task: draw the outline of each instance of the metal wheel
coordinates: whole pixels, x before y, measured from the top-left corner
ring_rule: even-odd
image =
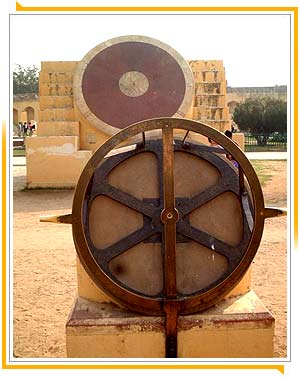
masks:
[[[157,118],[132,125],[112,137],[97,150],[82,172],[75,191],[72,213],[73,236],[77,252],[81,262],[91,278],[101,290],[110,296],[112,300],[132,310],[148,314],[174,316],[198,312],[213,305],[228,293],[241,279],[251,264],[260,242],[265,218],[271,215],[264,205],[263,195],[256,173],[243,153],[233,142],[217,131],[202,123],[178,118]],[[110,178],[114,171],[122,171],[122,165],[132,159],[141,160],[145,154],[152,154],[157,162],[158,194],[154,197],[137,197],[119,187],[115,186]],[[217,172],[217,178],[200,192],[176,196],[176,185],[180,179],[176,174],[174,184],[174,170],[178,153],[185,158],[197,159]],[[226,195],[225,202],[232,203],[235,209],[228,216],[233,217],[238,213],[241,226],[238,237],[233,239],[230,235],[235,229],[228,230],[229,238],[218,233],[214,234],[213,225],[208,232],[205,228],[207,206],[211,206],[213,210],[218,210],[219,204],[218,200]],[[108,217],[103,219],[100,214],[103,208],[111,208],[112,203],[126,210],[120,212],[118,227],[126,224],[126,212],[139,217],[137,224],[132,232],[106,245],[102,245],[97,233],[102,226],[113,220],[113,209],[108,209]],[[155,253],[156,262],[147,277],[149,283],[153,272],[154,288],[149,284],[144,285],[137,281],[143,280],[143,272],[138,267],[133,273],[139,274],[139,279],[124,278],[124,266],[133,265],[143,253],[143,249],[147,243],[154,245],[155,252],[152,251],[147,254],[152,258]],[[186,142],[185,138],[174,140],[174,129],[190,131],[212,138],[223,148],[217,150],[200,144]],[[134,148],[123,153],[107,157],[107,154],[125,140],[139,134],[143,135],[143,141]],[[197,275],[197,268],[188,263],[190,246],[195,249],[192,258],[200,259],[202,277]],[[224,158],[225,151],[233,156],[239,164],[239,169],[234,169]],[[161,138],[151,139],[145,138],[146,132],[161,129]],[[192,282],[183,282],[191,268],[193,272]],[[202,278],[205,274],[211,277],[204,283]],[[207,253],[207,259],[198,256]],[[139,245],[138,251],[130,251]],[[190,176],[198,175],[194,170]],[[205,259],[209,267],[206,272]],[[99,215],[101,224],[96,223]],[[213,221],[218,221],[219,213]],[[126,261],[126,253],[131,254]],[[212,271],[216,265],[217,272]]]

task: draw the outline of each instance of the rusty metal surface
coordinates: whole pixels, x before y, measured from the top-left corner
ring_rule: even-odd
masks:
[[[265,218],[276,217],[282,216],[286,216],[287,214],[287,209],[285,208],[281,208],[272,207],[268,208],[265,208],[264,210],[264,214]]]
[[[100,119],[114,127],[121,129],[133,123],[156,116],[172,116],[180,106],[183,100],[185,92],[185,80],[181,69],[178,63],[165,51],[155,46],[149,44],[138,42],[128,42],[114,45],[104,50],[95,56],[87,66],[83,77],[82,86],[83,96],[91,111]],[[141,96],[139,92],[131,96],[125,94],[120,90],[119,81],[126,72],[141,72],[148,79],[149,87]],[[132,82],[132,87],[134,87],[135,82]],[[136,86],[140,85],[137,81]]]
[[[96,127],[109,134],[113,134],[135,122],[156,117],[184,116],[190,107],[194,93],[194,81],[192,72],[188,63],[174,50],[169,46],[160,41],[151,38],[140,36],[123,36],[101,43],[89,52],[78,65],[74,78],[74,95],[75,101],[83,117]]]
[[[166,301],[164,305],[164,309],[166,317],[166,357],[170,358],[177,357],[177,321],[179,306],[176,301],[170,302],[170,300],[177,298],[176,273],[176,226],[179,216],[178,212],[175,206],[174,173],[174,162],[173,139],[173,129],[166,124],[162,130],[163,158],[163,175],[164,207],[161,213],[161,220],[164,224],[163,233],[163,248],[165,255],[165,265],[164,269],[165,275],[165,295]]]
[[[189,222],[189,216],[191,212],[217,197],[228,190],[238,197],[239,190],[237,177],[225,161],[200,150],[196,148],[184,152],[205,159],[218,166],[221,173],[218,184],[205,190],[191,199],[183,198],[174,198],[173,179],[165,185],[164,200],[140,200],[110,185],[107,178],[112,171],[123,162],[134,156],[149,152],[156,153],[160,171],[172,172],[171,165],[162,158],[162,146],[160,140],[146,142],[144,150],[140,149],[111,157],[100,168],[96,169],[87,199],[87,206],[100,196],[104,195],[115,201],[144,215],[144,226],[116,243],[102,250],[96,248],[90,237],[89,221],[85,220],[85,234],[94,257],[101,269],[113,279],[109,266],[110,261],[140,242],[159,242],[166,237],[163,249],[165,253],[165,291],[155,296],[159,298],[168,297],[176,297],[176,259],[174,251],[175,239],[179,238],[181,243],[193,240],[211,249],[213,240],[214,249],[219,253],[225,256],[229,260],[228,272],[230,272],[243,253],[249,241],[250,233],[246,220],[244,226],[243,236],[237,245],[231,245],[198,229],[191,226]],[[176,152],[183,150],[180,142],[175,142],[174,147]],[[165,236],[155,239],[151,236],[162,234]],[[180,211],[175,210],[174,199]],[[167,220],[172,221],[171,227],[166,224]],[[172,214],[171,218],[166,217],[168,213]]]
[[[166,358],[177,358],[177,339],[178,325],[177,327],[178,314],[180,306],[178,302],[169,300],[167,300],[164,304],[165,317],[166,339],[166,347],[165,345],[166,353]]]
[[[83,171],[76,188],[73,204],[73,237],[80,260],[94,282],[115,301],[135,311],[150,314],[165,314],[165,301],[175,301],[180,314],[187,314],[208,308],[218,301],[237,284],[248,268],[257,250],[263,229],[264,218],[264,203],[260,185],[254,170],[247,159],[237,146],[217,131],[201,123],[182,119],[168,118],[145,121],[127,128],[107,141],[93,156]],[[127,153],[115,156],[108,160],[104,169],[103,158],[107,153],[125,139],[142,132],[157,129],[163,129],[166,124],[173,129],[177,128],[199,132],[215,140],[220,144],[238,161],[250,187],[249,198],[249,207],[253,212],[253,229],[250,229],[244,213],[244,227],[242,240],[239,245],[233,246],[216,239],[214,241],[215,250],[227,258],[229,262],[226,272],[222,277],[206,288],[191,295],[177,295],[177,299],[167,299],[163,291],[159,294],[151,297],[135,291],[115,280],[108,268],[108,260],[124,252],[129,248],[156,233],[160,233],[164,230],[160,215],[163,208],[162,203],[157,207],[137,199],[126,193],[109,186],[105,180],[105,176],[111,168],[130,156],[145,151],[156,151],[161,165],[163,160],[158,145],[161,141],[154,142],[146,141],[143,148],[138,148]],[[88,236],[88,225],[85,221],[90,202],[95,197],[102,194],[106,195],[152,219],[151,223],[101,253],[102,258],[97,250],[93,248]],[[175,202],[180,208],[177,226],[177,232],[198,243],[211,247],[211,237],[198,229],[191,227],[185,219],[191,211],[216,197],[226,190],[230,190],[240,198],[240,175],[216,155],[223,152],[211,153],[207,147],[202,147],[186,142],[183,149],[182,140],[175,143],[174,150],[179,150],[198,155],[217,165],[222,177],[219,183],[212,189],[208,189],[188,201],[181,201],[178,197]],[[163,191],[159,194],[163,198]]]
[[[165,126],[162,131],[163,155],[163,173],[164,207],[161,213],[161,220],[164,225],[163,230],[163,249],[165,253],[165,295],[167,299],[172,299],[177,297],[176,276],[176,223],[179,217],[177,209],[175,207],[174,180],[174,164],[173,141],[173,130],[166,125]]]

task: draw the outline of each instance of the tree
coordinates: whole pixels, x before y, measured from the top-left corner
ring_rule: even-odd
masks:
[[[34,66],[30,67],[22,67],[22,66],[18,64],[16,70],[14,70],[13,75],[13,94],[34,93],[38,94],[38,68]]]
[[[275,132],[286,132],[287,124],[287,104],[281,100],[266,97],[264,98],[249,98],[239,105],[236,108],[233,115],[233,120],[238,126],[240,130],[249,132],[256,138],[258,145],[262,146],[266,144],[271,134]]]

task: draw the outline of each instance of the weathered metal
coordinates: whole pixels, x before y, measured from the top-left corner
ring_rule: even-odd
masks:
[[[131,247],[158,232],[162,232],[161,216],[162,208],[157,208],[152,206],[108,185],[105,178],[109,170],[124,159],[146,150],[156,153],[159,163],[162,164],[160,141],[152,141],[146,142],[144,149],[138,148],[124,155],[113,156],[106,162],[101,164],[101,168],[97,170],[98,165],[110,149],[118,145],[124,139],[121,135],[124,131],[124,138],[132,136],[136,133],[143,132],[153,129],[161,129],[166,122],[172,128],[183,128],[192,127],[194,132],[201,131],[207,131],[207,136],[224,139],[218,132],[200,123],[171,118],[147,121],[130,127],[113,137],[98,150],[82,173],[75,192],[73,210],[74,221],[73,226],[74,239],[80,259],[94,281],[105,290],[112,291],[115,300],[132,309],[148,313],[162,314],[163,310],[164,295],[158,295],[153,298],[145,297],[137,292],[129,292],[128,287],[124,287],[119,283],[115,286],[112,282],[108,264],[110,260]],[[87,209],[90,203],[97,195],[105,195],[141,213],[152,220],[152,226],[146,223],[144,227],[100,253],[95,250],[89,238],[88,224],[82,225],[83,201]],[[250,260],[243,259],[243,253],[247,255],[247,245],[252,237],[246,220],[241,245],[233,247],[215,239],[214,247],[229,260],[226,283],[216,282],[215,287],[210,287],[211,294],[200,292],[193,297],[178,297],[177,301],[181,306],[181,313],[189,313],[203,309],[213,304],[231,289],[244,274],[236,269],[238,263],[249,266]],[[180,208],[176,231],[187,237],[201,243],[210,248],[211,244],[210,236],[190,226],[184,218],[195,209],[206,203],[229,188],[238,196],[239,188],[234,177],[234,171],[223,160],[207,152],[206,147],[200,156],[219,164],[222,177],[218,185],[196,196],[188,201],[177,198],[177,204]],[[260,200],[254,201],[257,207],[263,208],[263,200],[261,191],[254,188],[254,197],[261,195]],[[199,147],[191,144],[186,153],[200,153]],[[262,230],[258,227],[255,233],[259,234],[254,237],[255,244],[259,244],[257,239]],[[181,141],[174,145],[174,150],[182,150]],[[250,180],[256,178],[255,172],[252,176],[250,167]],[[231,154],[241,153],[237,147],[233,153],[230,149]],[[258,221],[261,225],[263,220],[258,216]],[[93,185],[87,183],[93,178]],[[234,273],[233,278],[229,279],[231,273]],[[221,144],[221,140],[216,140]],[[89,186],[89,192],[86,191]]]
[[[173,131],[173,129],[166,124],[165,124],[162,130],[163,156],[163,182],[164,198],[163,202],[164,207],[161,213],[161,220],[164,225],[163,232],[163,248],[165,252],[165,295],[166,301],[164,307],[166,318],[166,357],[177,357],[177,320],[179,307],[175,302],[170,301],[177,298],[176,273],[176,226],[179,216],[178,212],[175,206],[174,173]]]
[[[79,62],[74,79],[74,96],[76,104],[85,119],[97,128],[111,135],[136,122],[155,117],[184,116],[191,106],[194,90],[194,81],[192,72],[187,62],[174,49],[162,42],[152,38],[132,35],[115,38],[102,43],[94,48]]]
[[[45,216],[44,216],[40,218],[40,222],[48,222],[57,223],[72,224],[72,214],[63,214],[63,215]]]
[[[203,123],[179,118],[156,118],[138,123],[128,127],[106,141],[95,153],[84,168],[75,190],[71,217],[67,217],[68,221],[72,221],[73,235],[76,250],[82,264],[90,277],[100,289],[110,296],[113,301],[134,311],[152,315],[166,315],[166,357],[177,357],[177,316],[198,312],[212,306],[223,298],[241,279],[248,269],[257,251],[262,235],[265,218],[281,215],[284,211],[265,207],[260,183],[251,164],[238,146],[219,132]],[[140,196],[117,187],[109,181],[112,173],[133,159],[141,159],[146,154],[154,155],[157,162],[158,191],[155,197]],[[153,292],[132,280],[125,278],[127,265],[122,258],[139,245],[144,245],[138,252],[143,253],[148,243],[161,245],[161,263],[162,285],[156,284]],[[126,235],[104,246],[97,246],[93,221],[99,219],[98,227],[111,220],[97,217],[97,211],[101,211],[101,205],[94,206],[95,202],[104,199],[134,214],[138,219],[142,219],[142,224]],[[201,161],[218,173],[216,181],[199,192],[176,196],[174,185],[174,157],[179,155]],[[224,197],[237,208],[235,212],[241,219],[241,234],[233,240],[214,233],[213,226],[209,231],[195,223],[195,215],[199,210],[205,225],[207,207],[213,203],[217,209],[219,200]],[[189,256],[188,251],[198,244],[203,250],[216,259],[215,266],[221,261],[220,272],[212,278],[198,284],[197,279],[203,280],[203,276],[195,275],[186,287],[179,281],[181,264]],[[214,140],[220,147],[211,147],[191,141],[187,141],[187,136],[190,131],[201,134]],[[142,133],[142,142],[120,153],[111,153],[120,143]],[[229,153],[240,166],[235,169],[226,157]],[[174,129],[186,131],[183,137],[174,138]],[[198,174],[186,165],[187,174],[193,175]],[[148,131],[155,131],[155,137],[147,138]],[[129,257],[129,264],[134,265],[136,261],[134,257]],[[179,254],[178,248],[181,243],[185,254]],[[235,232],[235,229],[225,229],[226,232]],[[96,217],[91,217],[91,212],[96,213]],[[126,222],[126,217],[118,220]]]

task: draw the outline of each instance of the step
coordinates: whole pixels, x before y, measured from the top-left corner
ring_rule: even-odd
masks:
[[[178,338],[178,358],[269,358],[273,357],[273,343],[275,319],[253,291],[249,292],[236,298],[222,300],[215,306],[200,313],[178,316],[177,324]],[[148,316],[130,311],[108,302],[98,303],[77,297],[69,315],[66,325],[66,341],[67,357],[72,358],[165,358],[165,318],[161,316]]]

